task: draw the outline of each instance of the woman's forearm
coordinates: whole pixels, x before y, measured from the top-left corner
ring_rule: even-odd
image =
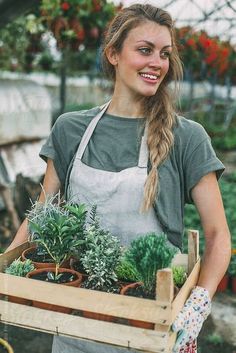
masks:
[[[17,232],[12,242],[6,250],[6,252],[14,248],[24,242],[27,241],[28,237],[28,233],[27,229],[28,225],[28,221],[26,218],[22,223]]]
[[[217,233],[212,236],[206,236],[206,246],[201,265],[201,269],[199,278],[198,285],[205,288],[209,291],[211,297],[213,297],[219,283],[226,271],[228,267],[231,255],[231,244],[229,230],[225,230]]]

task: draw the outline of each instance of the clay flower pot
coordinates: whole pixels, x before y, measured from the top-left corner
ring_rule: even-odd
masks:
[[[232,276],[231,279],[231,288],[233,293],[236,293],[236,276]]]
[[[11,346],[8,342],[1,338],[0,339],[0,353],[14,353],[14,352]]]
[[[102,321],[115,322],[116,318],[113,316],[107,315],[105,314],[95,313],[87,311],[83,311],[83,313],[82,311],[83,317],[91,319],[100,320]]]
[[[229,275],[226,273],[221,280],[217,288],[217,292],[223,292],[228,288],[229,280]]]
[[[8,301],[14,303],[24,305],[28,305],[28,306],[32,304],[32,301],[27,299],[14,296],[10,295],[8,295]]]
[[[130,326],[138,327],[146,329],[154,329],[154,324],[152,323],[147,322],[139,320],[129,319],[128,318],[128,322]],[[127,293],[130,289],[134,289],[140,286],[142,286],[143,283],[141,282],[136,282],[128,284],[124,286],[123,286],[120,292],[121,295],[127,295]]]
[[[35,267],[36,269],[43,268],[55,268],[55,263],[51,262],[41,262],[33,261],[31,257],[36,251],[36,246],[31,246],[23,251],[21,257],[23,261],[30,259]],[[63,262],[61,266],[63,268],[69,268],[69,260],[67,260]]]
[[[60,312],[64,313],[68,313],[68,314],[72,312],[72,309],[57,305],[45,303],[33,300],[32,302],[34,307],[36,307],[48,310]],[[68,273],[75,276],[76,278],[72,281],[71,281],[64,283],[60,283],[67,286],[79,287],[81,285],[82,279],[82,274],[73,270],[64,268],[59,268],[58,273]],[[28,273],[26,277],[28,278],[35,279],[39,279],[40,276],[44,276],[46,279],[48,271],[49,272],[55,272],[55,268],[50,267],[52,268],[45,268],[37,269]]]

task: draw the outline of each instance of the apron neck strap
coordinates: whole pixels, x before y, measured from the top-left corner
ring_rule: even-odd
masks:
[[[147,143],[148,128],[148,124],[147,121],[145,125],[144,136],[143,134],[140,148],[139,158],[138,167],[141,168],[147,168],[148,164],[149,153]]]
[[[83,136],[79,145],[77,153],[77,158],[79,158],[81,160],[84,153],[86,147],[95,129],[98,122],[101,118],[107,109],[110,103],[110,101],[109,101],[100,108],[102,108],[101,110],[90,123],[88,126],[88,127],[83,135]]]

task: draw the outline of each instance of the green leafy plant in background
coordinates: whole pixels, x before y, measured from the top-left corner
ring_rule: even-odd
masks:
[[[120,261],[121,255],[121,246],[119,240],[108,231],[103,229],[100,225],[100,221],[97,213],[96,206],[93,206],[91,212],[91,221],[85,233],[85,242],[86,248],[84,252],[81,252],[80,257],[83,266],[89,278],[84,283],[84,287],[92,289],[110,292],[117,290],[115,283],[117,280],[117,275],[115,271]]]
[[[222,177],[219,182],[220,187],[224,205],[225,212],[232,238],[232,247],[236,249],[236,220],[235,203],[235,199],[234,195],[236,195],[236,173],[232,173],[232,174]],[[184,221],[185,229],[196,229],[200,230],[200,253],[202,254],[204,250],[204,238],[203,234],[201,230],[201,225],[200,218],[198,214],[194,205],[187,204],[185,208],[185,214]],[[187,234],[185,234],[183,244],[183,251],[187,253]]]
[[[12,275],[23,277],[25,277],[26,276],[28,272],[33,271],[35,268],[31,260],[27,259],[26,261],[21,261],[20,258],[19,259],[15,259],[5,270],[5,273]]]
[[[181,266],[176,266],[172,267],[172,268],[174,284],[179,288],[181,288],[185,282],[187,278],[187,274],[185,269]]]
[[[214,345],[222,345],[224,343],[224,339],[220,335],[216,333],[211,333],[213,334],[209,334],[206,338],[206,341]]]
[[[170,266],[172,260],[177,251],[174,247],[170,245],[165,234],[160,234],[150,233],[140,237],[131,242],[130,246],[127,250],[125,254],[127,261],[131,263],[135,270],[138,274],[139,279],[143,282],[143,290],[147,296],[153,296],[153,293],[155,293],[156,281],[156,272],[159,270]]]

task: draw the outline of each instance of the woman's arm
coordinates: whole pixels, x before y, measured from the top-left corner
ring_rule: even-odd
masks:
[[[61,186],[60,182],[53,164],[53,160],[49,159],[48,158],[46,171],[44,179],[43,186],[44,191],[41,192],[39,199],[40,202],[44,202],[45,198],[45,194],[48,195],[48,194],[55,195],[59,190]],[[6,252],[14,248],[28,239],[28,235],[27,228],[28,222],[26,218],[22,223],[15,236],[12,242],[6,250]]]
[[[221,195],[215,173],[213,172],[201,178],[197,185],[193,188],[191,193],[192,197],[200,216],[205,238],[205,249],[202,261],[200,276],[198,282],[198,286],[202,287],[207,289],[211,297],[213,296],[221,279],[226,271],[230,260],[231,252],[231,245],[230,234],[226,219]]]

